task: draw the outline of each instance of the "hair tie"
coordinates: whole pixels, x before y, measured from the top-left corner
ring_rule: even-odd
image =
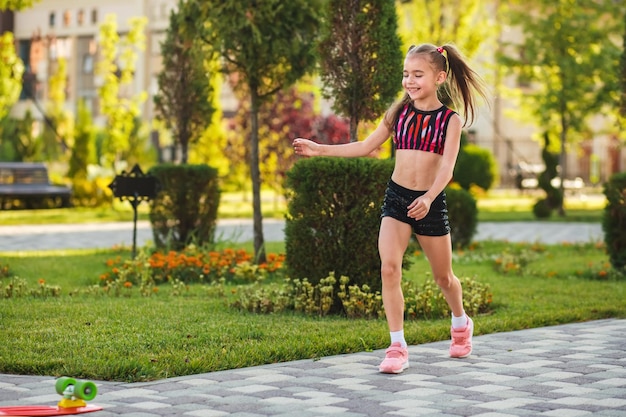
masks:
[[[436,48],[437,52],[438,52],[444,57],[445,63],[445,71],[447,72],[449,68],[449,64],[448,60],[447,51],[443,46],[440,46]]]

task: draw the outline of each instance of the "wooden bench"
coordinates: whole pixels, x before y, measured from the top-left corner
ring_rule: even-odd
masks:
[[[26,208],[30,209],[45,208],[70,207],[71,203],[71,189],[66,186],[55,185],[50,182],[47,167],[42,163],[4,162],[0,162],[0,209],[15,209]]]

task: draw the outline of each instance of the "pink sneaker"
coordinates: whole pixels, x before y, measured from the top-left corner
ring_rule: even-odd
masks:
[[[451,334],[450,357],[455,358],[465,358],[471,355],[472,349],[472,338],[474,325],[472,320],[468,316],[468,321],[466,327],[461,329],[455,329],[451,328]]]
[[[381,363],[378,370],[382,373],[392,373],[397,374],[402,372],[409,367],[408,356],[408,352],[407,348],[402,348],[400,342],[395,342],[390,345],[386,352],[385,359]]]

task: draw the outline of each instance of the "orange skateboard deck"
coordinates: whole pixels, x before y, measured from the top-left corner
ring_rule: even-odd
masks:
[[[69,408],[54,406],[16,406],[0,407],[0,416],[59,416],[80,414],[103,410],[102,407],[93,405],[85,405],[87,406]]]
[[[60,416],[82,414],[102,410],[102,406],[88,405],[85,401],[94,399],[97,394],[97,388],[96,384],[90,381],[79,380],[68,377],[59,377],[55,383],[55,391],[64,398],[55,406],[49,405],[9,406],[0,407],[0,416]]]

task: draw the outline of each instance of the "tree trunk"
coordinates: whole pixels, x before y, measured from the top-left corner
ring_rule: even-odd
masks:
[[[559,173],[560,181],[559,189],[562,197],[560,205],[558,208],[558,214],[561,216],[565,216],[564,205],[565,191],[564,182],[567,175],[567,152],[566,147],[567,131],[568,127],[564,114],[561,114],[561,120],[562,126],[560,141],[561,139],[560,160],[560,169]]]
[[[188,158],[188,140],[181,142],[181,164],[187,164]]]
[[[250,114],[251,122],[251,132],[250,137],[251,141],[250,164],[250,169],[252,182],[253,200],[253,229],[254,243],[255,259],[258,264],[266,263],[266,256],[264,244],[262,211],[261,208],[261,199],[260,192],[261,184],[259,164],[259,146],[258,115],[260,103],[256,89],[250,86],[251,96],[251,110]]]
[[[358,119],[354,116],[350,118],[350,142],[355,142],[358,140],[357,133],[358,123]]]

